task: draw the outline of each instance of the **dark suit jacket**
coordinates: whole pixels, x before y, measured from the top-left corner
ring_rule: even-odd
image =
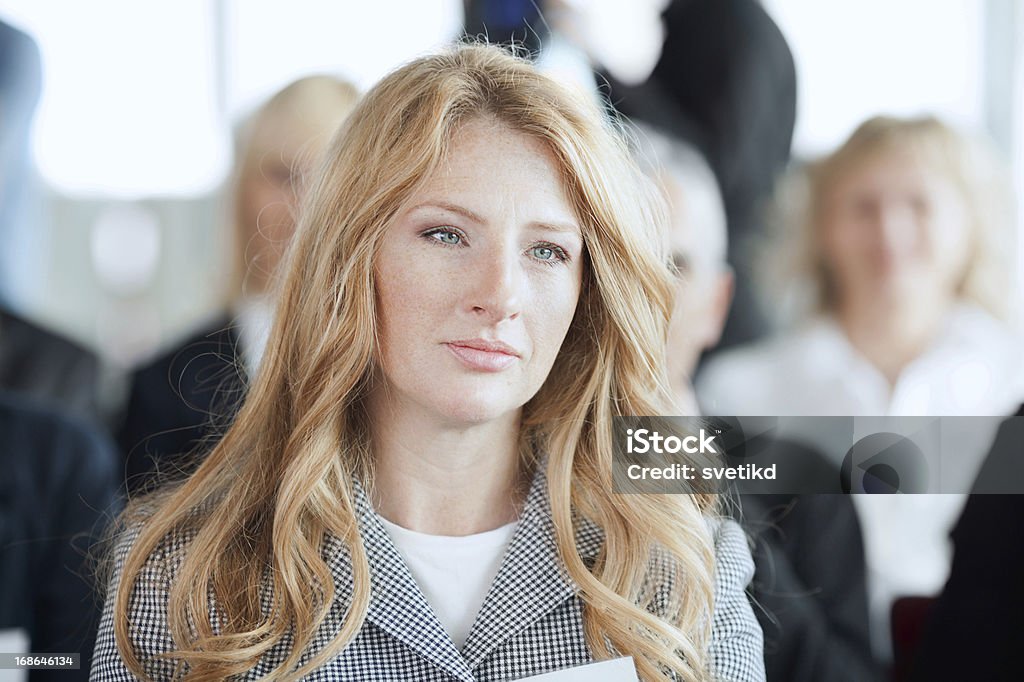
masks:
[[[125,459],[125,473],[129,491],[141,490],[157,471],[173,476],[191,471],[200,456],[206,452],[234,415],[243,394],[246,381],[238,347],[238,337],[227,318],[222,318],[133,374],[129,400],[118,434],[118,442]]]
[[[712,168],[722,192],[728,223],[730,263],[736,268],[736,297],[718,349],[760,336],[765,323],[753,295],[753,284],[744,254],[746,238],[763,232],[763,210],[774,189],[775,182],[788,163],[796,116],[796,71],[792,55],[780,30],[756,0],[674,0],[663,15],[666,33],[661,57],[647,82],[637,87],[627,87],[608,78],[611,102],[621,112],[678,135],[701,150]]]
[[[742,500],[744,526],[754,539],[755,576],[751,591],[757,615],[765,635],[765,663],[768,682],[812,682],[818,680],[864,682],[881,679],[881,672],[872,656],[869,631],[865,560],[860,525],[850,497],[842,495],[817,494],[813,495],[743,495]]]
[[[933,606],[918,653],[914,679],[923,681],[966,680],[1008,681],[1021,679],[1021,656],[1024,652],[1024,544],[1020,536],[1024,525],[1024,494],[975,494],[970,495],[952,535],[955,550],[950,576],[942,593]],[[975,490],[989,492],[1001,490],[1008,477],[1017,477],[1017,487],[1024,476],[1024,421],[1010,419],[1001,426],[975,486]],[[1016,415],[1024,417],[1024,406]]]
[[[99,612],[93,570],[87,554],[116,510],[117,473],[115,452],[111,444],[84,423],[28,403],[11,394],[0,394],[0,541],[0,629],[19,628],[29,632],[31,653],[82,653],[81,671],[38,670],[29,675],[32,682],[46,680],[67,681],[87,678]]]
[[[777,462],[789,474],[772,483],[740,484],[742,521],[754,544],[755,576],[750,590],[765,637],[765,663],[768,682],[868,682],[881,679],[881,672],[873,658],[870,641],[865,557],[859,520],[850,496],[838,494],[787,494],[794,490],[839,489],[840,469],[817,450],[792,440],[761,438],[747,441],[747,448],[730,452],[729,461],[739,464],[745,456],[762,456],[766,461]],[[749,494],[751,488],[761,494]]]
[[[54,404],[78,416],[98,421],[100,416],[98,389],[99,364],[94,355],[76,344],[41,328],[9,312],[0,310],[0,390],[16,393],[35,400]]]

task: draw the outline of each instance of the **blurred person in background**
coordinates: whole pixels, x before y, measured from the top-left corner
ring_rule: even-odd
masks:
[[[754,541],[755,576],[750,588],[754,609],[765,634],[765,667],[768,682],[815,682],[819,680],[862,682],[881,678],[873,658],[869,636],[866,572],[860,526],[850,497],[834,495],[744,494],[735,515]],[[669,249],[678,275],[676,301],[669,332],[668,363],[672,385],[684,415],[699,415],[690,381],[701,354],[716,344],[727,316],[733,279],[726,261],[726,217],[714,175],[698,151],[682,141],[640,123],[638,141],[640,160],[665,194],[669,204]],[[778,447],[796,447],[790,443],[780,443]],[[804,455],[824,459],[817,452]]]
[[[551,0],[464,0],[463,5],[464,12],[462,40],[470,43],[482,39],[495,44],[516,43],[533,55],[539,55],[551,36],[549,24],[545,17]]]
[[[616,80],[612,63],[604,74],[608,82],[611,103],[623,114],[653,123],[694,145],[706,158],[716,176],[726,211],[729,243],[727,257],[734,270],[733,300],[722,337],[716,347],[720,349],[759,338],[768,331],[768,322],[758,303],[752,262],[746,256],[748,242],[764,235],[765,227],[764,211],[779,177],[788,164],[796,117],[796,69],[788,44],[774,21],[757,0],[673,0],[663,13],[664,41],[659,58],[646,81],[632,86]],[[600,65],[596,47],[590,51]]]
[[[80,670],[31,670],[26,677],[32,682],[87,679],[99,611],[95,598],[90,552],[95,541],[101,539],[106,521],[116,513],[117,467],[113,446],[96,430],[101,417],[98,388],[99,362],[91,352],[13,312],[8,287],[4,287],[0,309],[0,628],[0,651],[8,654],[80,653]],[[32,172],[29,150],[29,130],[40,92],[41,70],[39,51],[31,37],[0,21],[0,281],[21,258],[17,245],[35,226],[32,217]]]
[[[17,262],[17,256],[9,247],[21,241],[19,231],[29,228],[24,224],[30,220],[31,207],[36,197],[35,178],[31,156],[30,132],[42,85],[42,67],[39,49],[34,39],[16,28],[0,20],[0,242],[5,248],[0,250],[0,302],[12,303],[14,297],[12,276],[10,270]]]
[[[892,416],[998,415],[1013,413],[1024,394],[1020,338],[1007,320],[1013,294],[1011,270],[1013,212],[1004,173],[985,150],[933,117],[906,119],[879,117],[864,122],[836,152],[807,167],[780,197],[784,217],[778,242],[764,249],[765,260],[791,289],[778,295],[777,308],[793,307],[798,322],[775,338],[727,352],[711,360],[695,384],[701,404],[714,414]],[[964,495],[855,495],[854,500],[865,532],[875,649],[884,657],[890,656],[888,617],[894,598],[903,595],[932,594],[940,590],[949,568],[948,532],[963,503]]]
[[[98,382],[100,368],[99,361],[93,353],[55,333],[44,329],[9,311],[0,310],[0,389],[16,393],[30,400],[53,405],[98,424],[104,416],[100,407]]]
[[[912,671],[907,678],[919,682],[954,682],[973,679],[1000,682],[1019,680],[1021,673],[1020,655],[1024,648],[1024,628],[1020,625],[1024,606],[1024,582],[1020,579],[1024,564],[1024,543],[1008,537],[1007,529],[1024,528],[1024,495],[1015,494],[1024,478],[1024,405],[1014,417],[1002,423],[961,515],[951,534],[955,549],[949,578],[940,596],[929,608],[922,637],[915,653]]]
[[[94,355],[77,344],[26,319],[0,300],[0,390],[10,391],[33,400],[55,404],[79,416],[98,421],[100,417],[98,385],[99,363]],[[31,181],[31,168],[29,160],[29,133],[40,90],[41,70],[39,52],[31,37],[0,21],[0,281],[5,276],[5,267],[13,263],[19,232],[33,229],[26,216],[26,190]]]
[[[700,415],[699,406],[695,403],[691,379],[702,353],[718,344],[733,293],[733,274],[726,261],[727,245],[726,220],[721,196],[713,173],[700,152],[686,142],[638,122],[638,155],[648,173],[662,190],[668,202],[670,214],[670,252],[678,277],[678,290],[669,335],[668,369],[673,390],[681,400],[680,406],[684,414]]]
[[[71,419],[42,406],[29,404],[21,396],[0,392],[0,535],[0,651],[7,653],[81,653],[80,670],[31,670],[29,682],[86,680],[99,616],[90,551],[94,543],[102,538],[106,524],[117,512],[118,465],[113,446],[82,420]]]
[[[130,491],[139,488],[157,467],[188,467],[186,455],[202,454],[227,420],[232,417],[248,382],[257,372],[271,322],[272,303],[269,299],[274,273],[295,228],[294,217],[305,183],[332,135],[354,107],[359,95],[354,85],[330,76],[318,75],[296,80],[273,96],[241,126],[236,143],[237,164],[230,197],[234,235],[234,279],[225,314],[133,374],[130,395],[117,439],[126,458],[126,478]]]

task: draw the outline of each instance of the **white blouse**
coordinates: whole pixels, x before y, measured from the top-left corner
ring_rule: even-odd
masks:
[[[241,356],[245,364],[247,376],[251,378],[256,376],[268,341],[273,321],[274,309],[272,301],[266,297],[260,296],[252,296],[241,299],[236,305],[234,310],[236,327],[238,334]]]
[[[932,346],[903,370],[894,386],[850,344],[835,319],[818,317],[796,331],[768,340],[724,352],[712,359],[697,379],[696,392],[704,414],[716,416],[1002,416],[1014,413],[1024,399],[1024,344],[1016,333],[978,307],[964,304],[954,308]],[[933,494],[925,495],[854,495],[864,535],[874,642],[879,655],[889,656],[889,610],[894,599],[907,595],[935,594],[941,590],[948,576],[952,551],[949,533],[963,506],[965,494]],[[989,420],[970,446],[962,448],[970,470],[977,471],[991,443],[998,420]]]
[[[796,331],[722,353],[712,359],[697,378],[696,393],[704,413],[712,415],[793,415],[934,416],[971,415],[999,416],[1014,413],[1024,394],[1023,340],[1007,326],[979,308],[964,304],[953,309],[933,345],[904,369],[892,389],[884,376],[851,345],[834,319],[818,317]]]

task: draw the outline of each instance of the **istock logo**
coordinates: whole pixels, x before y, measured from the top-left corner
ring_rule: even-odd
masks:
[[[627,453],[645,454],[652,452],[658,454],[676,454],[680,452],[691,454],[720,454],[714,445],[715,435],[708,435],[702,427],[697,435],[682,437],[672,435],[664,437],[656,431],[651,431],[647,429],[627,429]]]

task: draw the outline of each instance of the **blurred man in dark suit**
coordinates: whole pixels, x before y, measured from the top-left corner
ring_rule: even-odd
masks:
[[[13,391],[37,401],[50,402],[85,418],[98,419],[100,414],[98,395],[98,362],[92,354],[77,345],[18,316],[0,301],[0,390]],[[26,219],[27,188],[31,180],[29,157],[29,132],[34,110],[40,94],[41,68],[39,52],[31,37],[0,21],[0,278],[8,274],[2,266],[12,264],[17,234],[34,228]]]
[[[665,38],[660,58],[646,83],[629,87],[608,76],[611,103],[623,113],[665,129],[695,146],[706,158],[718,182],[726,210],[729,244],[728,261],[735,271],[735,295],[718,349],[754,339],[765,333],[766,322],[754,297],[749,264],[743,254],[750,236],[764,231],[763,209],[789,159],[796,117],[796,72],[792,54],[780,30],[757,0],[673,0],[663,15]]]
[[[0,389],[12,392],[33,400],[58,406],[73,414],[98,422],[101,414],[98,396],[99,363],[94,355],[76,344],[8,312],[0,310]]]
[[[765,635],[765,665],[768,682],[816,682],[820,680],[862,682],[881,679],[870,649],[865,561],[860,526],[850,497],[839,495],[784,495],[744,494],[736,515],[755,543],[752,552],[756,569],[751,586],[754,609]],[[663,190],[669,202],[671,256],[679,275],[676,303],[669,331],[668,363],[670,378],[683,414],[701,414],[689,382],[702,350],[716,343],[729,305],[732,277],[726,262],[726,222],[714,176],[699,153],[682,141],[644,126],[638,135],[641,161]],[[780,440],[774,445],[792,461],[801,461],[800,471],[839,478],[839,471],[815,450]]]
[[[30,676],[30,682],[86,680],[99,613],[90,554],[92,546],[103,534],[105,524],[116,511],[118,474],[115,453],[111,444],[83,421],[75,420],[8,394],[0,393],[0,586],[0,631],[12,637],[15,630],[28,635],[27,653],[82,653],[81,671],[35,670]]]

